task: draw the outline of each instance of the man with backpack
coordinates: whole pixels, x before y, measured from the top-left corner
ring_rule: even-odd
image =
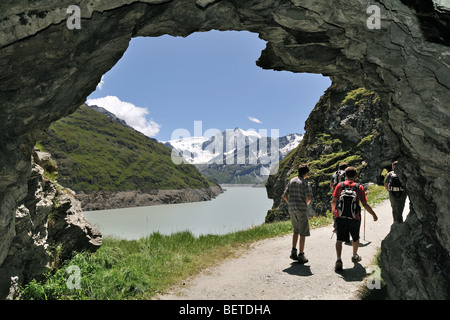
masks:
[[[309,167],[305,164],[301,164],[298,169],[298,175],[290,180],[284,191],[283,197],[288,205],[288,209],[291,220],[293,226],[292,247],[290,258],[303,264],[309,261],[304,254],[305,238],[310,235],[308,215],[308,206],[311,200],[312,192],[311,186],[306,178],[309,172]],[[299,252],[297,255],[297,242],[299,242]]]
[[[345,170],[348,166],[345,162],[341,162],[343,163],[340,163],[337,171],[332,175],[330,183],[331,193],[333,194],[334,191],[336,186],[340,183],[344,181],[345,181]],[[333,215],[333,222],[334,220],[333,227],[333,234],[336,230],[336,227],[335,218]]]
[[[379,219],[367,201],[366,193],[362,185],[354,181],[357,176],[357,170],[353,167],[347,167],[345,170],[347,180],[337,185],[333,193],[333,198],[331,204],[333,213],[336,218],[336,231],[337,235],[336,248],[337,259],[335,265],[335,271],[341,271],[343,266],[341,255],[343,242],[349,242],[351,234],[353,242],[352,245],[353,253],[351,261],[355,263],[361,261],[361,257],[357,253],[359,245],[359,236],[361,221],[361,212],[360,201],[364,207],[373,217],[375,222]]]
[[[406,200],[407,195],[405,189],[400,181],[398,176],[395,172],[395,167],[398,163],[398,161],[392,162],[392,171],[387,174],[384,182],[384,186],[389,193],[389,197],[392,209],[394,223],[398,222],[399,223],[403,222],[403,212]]]
[[[330,183],[330,187],[332,191],[333,192],[337,184],[341,182],[345,181],[345,170],[348,166],[345,162],[341,162],[343,163],[340,163],[337,171],[332,175]]]

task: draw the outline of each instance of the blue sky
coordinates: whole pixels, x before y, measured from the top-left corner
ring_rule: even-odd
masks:
[[[202,121],[202,130],[217,129],[221,130],[238,128],[261,130],[278,129],[281,136],[291,133],[304,133],[305,120],[320,97],[331,83],[328,78],[315,74],[296,74],[284,71],[263,70],[255,64],[265,46],[265,42],[256,35],[248,32],[227,32],[211,31],[209,32],[195,33],[186,38],[165,36],[154,38],[134,38],[122,58],[111,70],[104,75],[97,89],[88,98],[88,104],[96,104],[105,108],[126,120],[128,124],[140,131],[161,141],[169,141],[174,130],[183,128],[194,134],[194,121]]]

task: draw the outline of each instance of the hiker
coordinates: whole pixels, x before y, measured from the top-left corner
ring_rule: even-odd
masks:
[[[344,162],[343,162],[339,164],[338,169],[332,176],[331,179],[330,183],[331,193],[333,194],[335,188],[338,183],[345,181],[345,169],[349,166]],[[336,228],[335,218],[333,215],[333,222],[334,220],[333,227],[333,233],[335,232]]]
[[[364,187],[360,184],[355,182],[357,175],[357,170],[353,167],[347,167],[345,170],[347,180],[337,185],[334,191],[331,204],[333,213],[336,218],[336,235],[337,233],[336,249],[337,259],[335,265],[335,271],[341,271],[343,265],[341,257],[342,249],[342,243],[351,241],[349,235],[351,235],[353,241],[352,245],[353,253],[351,260],[355,263],[361,261],[362,258],[358,254],[360,226],[361,224],[361,208],[359,204],[361,202],[364,207],[373,217],[374,221],[379,220],[376,214],[368,203]]]
[[[307,236],[310,236],[308,216],[308,206],[311,200],[312,191],[311,186],[306,179],[309,172],[309,167],[305,164],[301,164],[298,169],[298,176],[291,179],[287,185],[284,191],[283,197],[288,205],[288,209],[291,220],[293,226],[292,247],[290,258],[294,260],[297,260],[301,263],[305,263],[309,261],[304,254],[305,241]],[[297,242],[299,242],[299,252],[297,256]]]
[[[340,163],[337,171],[332,175],[330,183],[330,187],[332,191],[333,192],[337,184],[344,181],[345,179],[345,170],[348,166],[345,162],[341,162],[343,163]]]
[[[398,176],[395,172],[395,167],[398,163],[398,161],[392,162],[392,171],[387,174],[385,179],[384,184],[385,189],[389,192],[389,197],[392,209],[392,212],[394,223],[399,223],[403,222],[403,212],[407,196],[406,191],[400,181]]]

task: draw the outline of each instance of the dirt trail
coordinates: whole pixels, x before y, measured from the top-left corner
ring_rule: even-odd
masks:
[[[256,300],[263,299],[267,300],[320,299],[357,299],[357,291],[365,284],[366,268],[373,265],[374,258],[382,241],[389,232],[393,221],[389,200],[373,208],[379,217],[378,221],[374,222],[370,214],[366,213],[365,241],[364,237],[364,219],[361,225],[361,237],[359,251],[362,261],[358,263],[351,263],[352,245],[344,245],[342,254],[343,266],[344,270],[339,273],[334,272],[336,235],[331,239],[332,231],[331,226],[311,230],[311,236],[306,239],[305,254],[310,261],[303,265],[290,259],[291,235],[258,241],[250,247],[247,251],[235,258],[225,261],[218,266],[204,270],[198,275],[173,288],[169,293],[156,297],[162,300],[191,299],[202,300],[206,299],[213,300],[217,299],[224,300]],[[404,218],[409,211],[409,203],[407,199],[404,212]]]

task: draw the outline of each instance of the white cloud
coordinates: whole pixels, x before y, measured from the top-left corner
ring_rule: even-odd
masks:
[[[253,122],[260,124],[262,123],[260,120],[254,117],[248,116],[248,119]]]
[[[102,90],[102,88],[104,84],[104,77],[103,75],[100,81],[97,86],[98,91],[99,90]]]
[[[150,137],[155,136],[160,130],[161,125],[157,123],[151,119],[148,121],[146,117],[149,113],[148,108],[138,107],[131,103],[122,101],[116,96],[107,96],[102,98],[92,99],[88,99],[85,104],[92,105],[96,105],[104,108],[110,112],[114,114],[121,119],[125,120],[127,124],[137,130]]]

